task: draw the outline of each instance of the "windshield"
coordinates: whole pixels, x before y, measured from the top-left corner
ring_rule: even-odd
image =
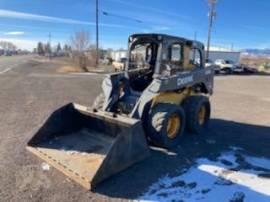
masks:
[[[140,42],[142,43],[138,43],[132,47],[131,47],[129,63],[129,67],[130,69],[145,68],[149,68],[154,65],[155,65],[155,61],[157,52],[157,44],[152,42]]]

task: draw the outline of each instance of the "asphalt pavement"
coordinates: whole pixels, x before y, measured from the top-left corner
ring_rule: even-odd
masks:
[[[13,69],[14,68],[19,67],[33,57],[32,55],[24,55],[22,56],[0,56],[0,74],[3,74]]]

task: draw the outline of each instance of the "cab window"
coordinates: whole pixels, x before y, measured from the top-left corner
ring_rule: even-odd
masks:
[[[202,58],[201,51],[199,49],[193,48],[191,50],[190,48],[189,60],[189,64],[194,66],[195,67],[201,67],[202,65]]]
[[[182,60],[182,46],[179,44],[174,44],[170,47],[169,51],[171,52],[169,54],[170,58],[169,58],[171,62],[181,62]]]
[[[183,64],[183,48],[181,44],[177,43],[173,44],[169,47],[168,52],[168,61],[172,66],[173,69],[179,69]]]

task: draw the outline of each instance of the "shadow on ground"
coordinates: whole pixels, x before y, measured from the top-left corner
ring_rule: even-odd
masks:
[[[123,172],[112,177],[103,183],[96,189],[93,191],[108,196],[117,198],[134,199],[138,198],[141,194],[145,192],[149,186],[155,182],[161,177],[167,174],[174,176],[179,169],[190,168],[198,158],[207,158],[210,160],[216,160],[222,152],[232,150],[232,147],[238,147],[243,149],[242,153],[245,154],[254,156],[270,158],[269,145],[270,147],[270,127],[252,125],[217,119],[213,119],[211,123],[208,131],[201,135],[187,134],[180,146],[172,152],[161,151],[152,149],[151,153],[151,157],[144,161],[135,165]]]
[[[215,76],[270,76],[270,73],[266,72],[238,72],[240,73],[235,73],[231,74],[221,73],[215,74]]]

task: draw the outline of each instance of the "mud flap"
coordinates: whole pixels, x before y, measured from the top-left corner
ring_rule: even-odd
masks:
[[[92,112],[85,107],[80,105],[71,103],[59,109],[53,113],[39,130],[28,143],[27,149],[83,186],[88,189],[92,189],[99,183],[113,175],[127,168],[133,164],[146,158],[149,156],[149,150],[142,126],[141,121],[139,120],[120,116],[114,117],[110,113],[104,112]]]

